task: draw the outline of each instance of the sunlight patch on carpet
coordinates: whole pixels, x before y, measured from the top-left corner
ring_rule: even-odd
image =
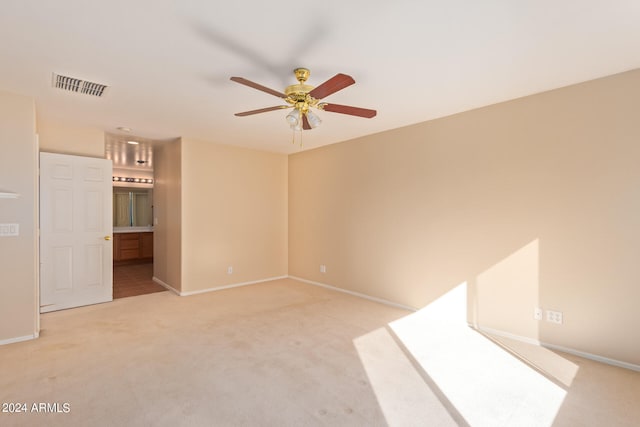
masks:
[[[390,427],[397,426],[457,426],[450,414],[418,372],[386,329],[380,328],[355,339],[354,344],[387,423]]]
[[[470,426],[551,426],[566,394],[565,390],[527,364],[481,334],[468,327],[466,319],[467,305],[467,286],[464,282],[423,309],[390,324],[390,328],[411,356],[434,382],[445,397]]]

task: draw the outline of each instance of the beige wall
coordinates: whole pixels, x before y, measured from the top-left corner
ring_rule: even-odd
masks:
[[[91,157],[104,158],[105,154],[105,138],[104,131],[96,128],[81,127],[63,124],[62,123],[38,120],[37,125],[37,130],[39,137],[40,150],[46,152],[76,155]]]
[[[182,239],[183,291],[188,292],[287,275],[287,159],[285,155],[262,152],[189,139],[183,139],[182,148]],[[227,274],[228,265],[233,267],[233,274]]]
[[[191,140],[168,142],[155,151],[155,276],[180,291],[190,292],[289,274],[421,308],[460,283],[469,284],[469,320],[480,325],[640,365],[640,342],[629,335],[640,321],[637,253],[640,248],[639,154],[640,71],[634,71],[294,155],[289,157]],[[21,199],[0,199],[0,223],[20,222],[20,238],[0,238],[1,266],[6,273],[0,279],[0,341],[31,335],[38,329],[35,277],[35,114],[31,98],[0,94],[0,190],[19,191]],[[93,129],[38,122],[42,151],[104,157],[104,133]],[[531,319],[535,305],[564,312],[563,326]],[[327,264],[327,274],[319,273],[319,264]]]
[[[640,70],[618,75],[294,155],[289,157],[289,274],[421,308],[460,283],[470,284],[469,319],[484,326],[635,364],[640,364],[640,342],[634,329],[640,322],[639,256],[640,252],[640,119]],[[533,321],[534,306],[563,311],[564,325]],[[319,273],[319,264],[327,264],[327,274]]]
[[[36,181],[37,171],[37,148],[35,132],[35,112],[34,101],[27,97],[0,92],[0,192],[14,192],[20,195],[17,199],[0,198],[0,223],[19,223],[20,236],[14,237],[0,237],[0,342],[33,337],[38,331],[38,318],[39,304],[37,298],[37,245],[36,232],[37,210]]]
[[[169,285],[178,291],[182,290],[182,265],[182,165],[181,156],[182,144],[181,139],[176,140],[164,142],[154,147],[154,186],[153,190],[154,202],[154,216],[156,220],[154,227],[154,277]]]

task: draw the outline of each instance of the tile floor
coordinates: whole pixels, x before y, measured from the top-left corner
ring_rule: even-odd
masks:
[[[166,291],[166,289],[158,284],[152,281],[153,273],[153,263],[147,263],[143,264],[138,264],[114,266],[113,287],[113,298],[115,299]]]

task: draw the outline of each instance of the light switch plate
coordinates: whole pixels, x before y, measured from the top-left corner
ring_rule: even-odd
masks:
[[[0,237],[4,237],[19,236],[19,224],[15,223],[10,223],[12,224],[0,224]]]

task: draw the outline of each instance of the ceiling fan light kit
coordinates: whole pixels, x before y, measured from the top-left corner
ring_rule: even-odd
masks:
[[[299,128],[301,122],[300,111],[296,109],[293,109],[285,118],[293,130],[297,130],[296,127]]]
[[[241,77],[231,77],[232,81],[242,84],[278,97],[284,100],[288,104],[237,113],[235,115],[241,117],[282,109],[294,108],[284,117],[293,131],[309,130],[318,127],[323,121],[310,108],[315,108],[319,110],[367,118],[375,117],[377,112],[373,110],[343,105],[319,102],[324,98],[355,83],[354,79],[350,76],[339,73],[317,87],[306,84],[311,72],[305,68],[295,68],[294,74],[298,82],[285,88],[284,93],[271,89]]]
[[[309,123],[311,127],[311,128],[315,128],[319,126],[322,122],[322,121],[313,111],[309,110],[308,110],[306,114]]]

